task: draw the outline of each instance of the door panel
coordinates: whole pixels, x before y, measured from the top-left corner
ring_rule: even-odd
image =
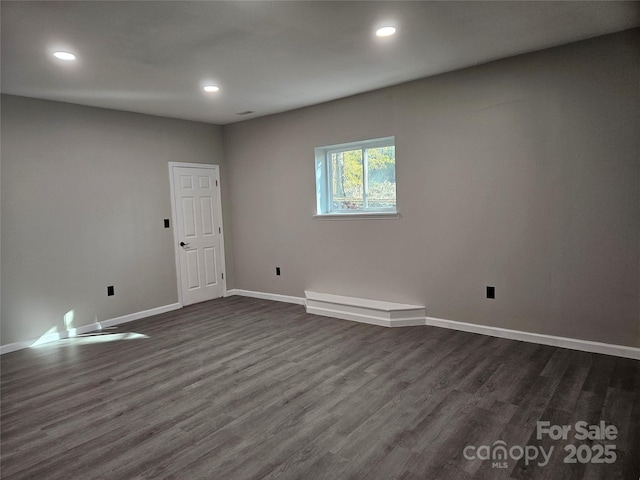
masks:
[[[199,180],[200,188],[205,189],[209,189],[210,187],[210,180],[208,176],[198,176]]]
[[[202,235],[213,235],[214,221],[213,212],[212,197],[200,197],[201,207],[201,215]]]
[[[181,200],[183,208],[182,207],[183,215],[181,223],[183,230],[183,237],[196,237],[196,224],[195,220],[196,216],[194,200],[193,197],[183,197]]]
[[[186,267],[187,279],[187,286],[188,290],[192,290],[200,287],[199,270],[198,251],[194,249],[195,250],[189,250],[185,252]]]
[[[193,187],[193,179],[191,175],[184,175],[180,177],[181,179],[181,185],[182,189],[192,189]]]
[[[220,268],[222,264],[221,251],[222,234],[221,229],[221,211],[219,203],[219,178],[217,168],[186,167],[173,165],[172,169],[174,193],[174,201],[176,217],[175,222],[178,240],[179,284],[181,288],[183,304],[187,305],[219,297],[224,294],[223,273]]]
[[[216,255],[216,251],[214,247],[206,247],[204,250],[205,279],[207,287],[208,286],[215,284],[217,281]]]

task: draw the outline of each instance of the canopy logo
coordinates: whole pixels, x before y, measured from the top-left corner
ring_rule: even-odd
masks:
[[[478,447],[471,445],[466,446],[463,451],[463,456],[468,460],[491,460],[493,468],[507,468],[508,464],[507,460],[513,460],[517,461],[524,458],[526,466],[538,459],[537,465],[543,467],[548,464],[554,449],[554,445],[545,450],[543,446],[536,446],[530,445],[522,446],[516,445],[509,447],[503,440],[499,440],[490,445],[482,445]]]
[[[585,421],[579,421],[572,425],[553,425],[547,421],[538,421],[536,427],[536,440],[541,441],[546,439],[556,441],[560,440],[565,441],[571,440],[574,442],[564,446],[565,455],[563,463],[592,463],[613,464],[617,459],[616,446],[612,444],[593,443],[593,440],[604,441],[616,440],[618,433],[617,427],[602,421],[594,425],[590,425]],[[467,445],[463,450],[463,457],[468,460],[490,460],[493,468],[508,468],[510,461],[518,461],[523,459],[526,466],[534,463],[541,467],[547,466],[554,451],[555,446],[533,445],[522,446],[518,445],[508,446],[504,440],[497,440],[491,445]],[[576,441],[586,441],[590,443],[576,445]]]

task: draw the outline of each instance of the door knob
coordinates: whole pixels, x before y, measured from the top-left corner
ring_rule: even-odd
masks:
[[[188,246],[189,244],[190,243],[180,242],[179,246],[180,245],[182,247]]]

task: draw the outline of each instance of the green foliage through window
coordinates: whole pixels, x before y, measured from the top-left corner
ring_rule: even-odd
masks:
[[[394,136],[378,139],[349,144],[316,148],[316,188],[318,200],[318,214],[336,213],[381,212],[396,212],[395,143]]]

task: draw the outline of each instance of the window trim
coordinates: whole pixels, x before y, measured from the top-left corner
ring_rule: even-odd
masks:
[[[312,215],[314,219],[334,220],[338,220],[355,219],[357,218],[362,219],[393,219],[402,218],[402,215],[398,212],[364,212],[360,211],[356,213],[338,213],[316,214]]]
[[[316,198],[316,212],[313,218],[343,218],[348,217],[381,218],[399,218],[396,197],[396,206],[371,209],[364,207],[367,203],[368,187],[367,169],[368,165],[366,149],[386,147],[393,145],[395,150],[395,136],[388,136],[372,139],[338,144],[315,148]],[[332,209],[333,200],[331,163],[329,159],[330,154],[358,149],[362,150],[363,186],[363,210]]]

